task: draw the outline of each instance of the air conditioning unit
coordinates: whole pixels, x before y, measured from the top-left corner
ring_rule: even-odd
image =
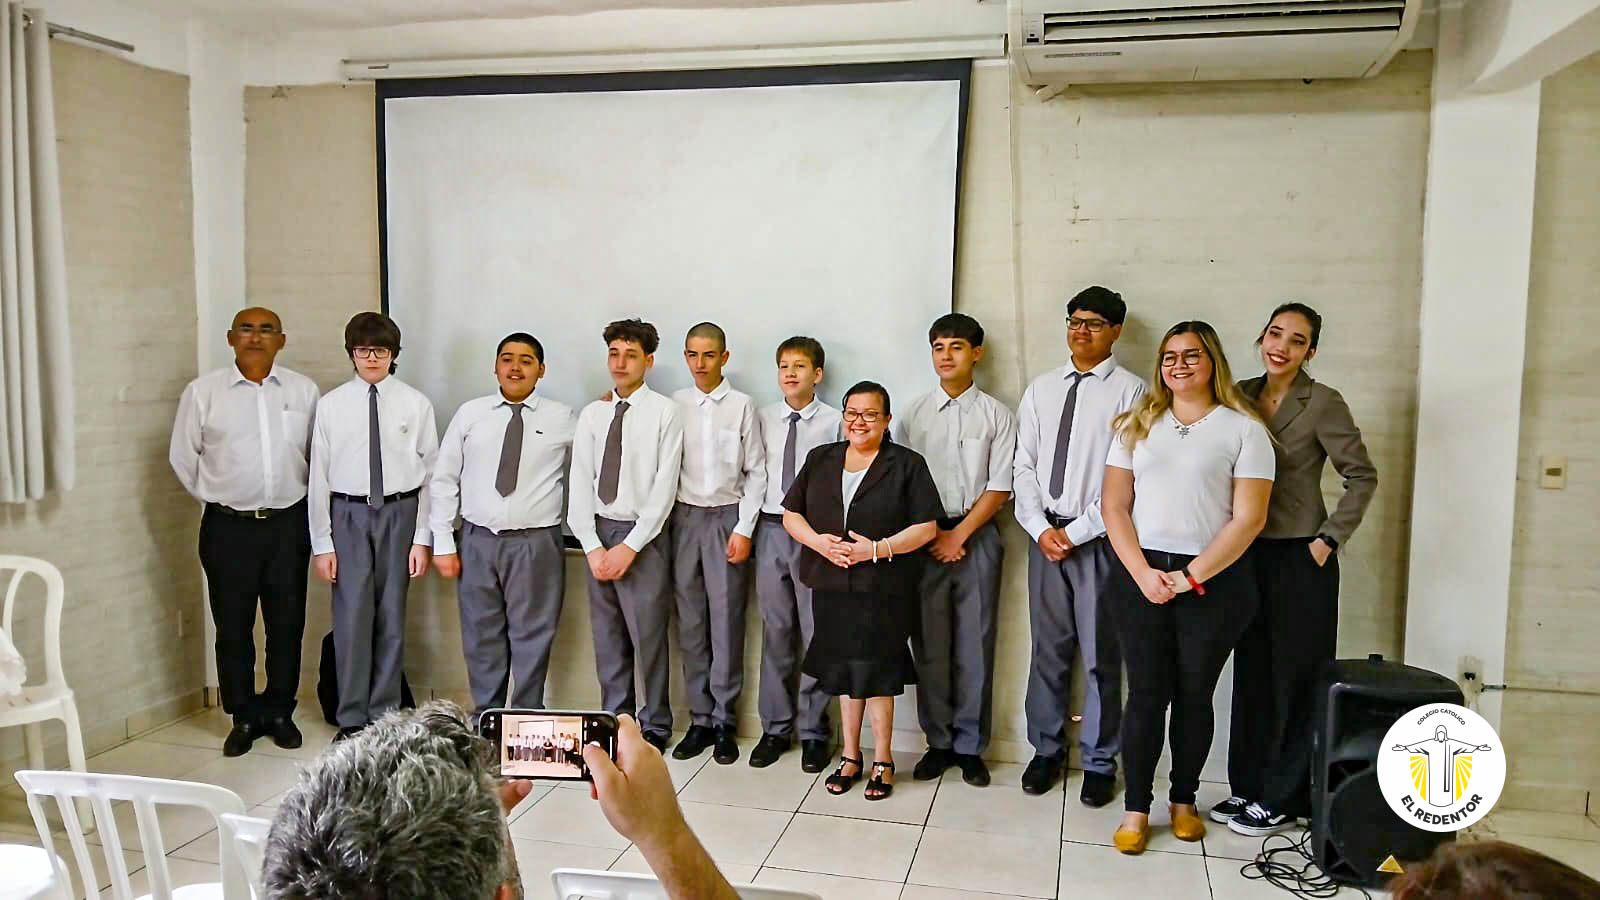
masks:
[[[1238,0],[1009,0],[1009,53],[1023,81],[1031,85],[1293,78],[1355,78],[1376,75],[1410,40],[1422,12],[1423,0],[1301,0],[1297,2],[1257,2]]]

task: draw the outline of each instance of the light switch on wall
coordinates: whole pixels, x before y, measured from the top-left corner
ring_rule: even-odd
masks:
[[[1567,458],[1562,455],[1545,455],[1540,458],[1539,486],[1545,489],[1562,490],[1565,486],[1567,471]]]

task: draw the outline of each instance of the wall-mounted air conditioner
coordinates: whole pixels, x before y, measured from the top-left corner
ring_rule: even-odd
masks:
[[[1023,82],[1034,85],[1286,78],[1354,78],[1375,75],[1409,41],[1422,11],[1423,0],[1301,0],[1297,2],[1252,2],[1240,0],[1009,0],[1009,52]]]

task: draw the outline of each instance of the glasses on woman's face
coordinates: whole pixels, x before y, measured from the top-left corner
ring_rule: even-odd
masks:
[[[380,347],[356,347],[351,351],[355,357],[361,359],[373,359],[382,360],[390,358],[391,354],[390,348]]]
[[[1101,332],[1110,324],[1107,320],[1099,318],[1084,318],[1075,316],[1067,318],[1067,326],[1070,331],[1085,330],[1092,334],[1097,334]]]
[[[1161,368],[1172,368],[1177,366],[1180,361],[1187,367],[1196,367],[1205,356],[1204,351],[1199,349],[1191,349],[1180,352],[1169,351],[1161,354],[1160,359]]]
[[[845,409],[842,414],[843,420],[848,423],[853,423],[857,421],[861,421],[867,424],[873,424],[879,421],[884,415],[878,410],[857,410]]]

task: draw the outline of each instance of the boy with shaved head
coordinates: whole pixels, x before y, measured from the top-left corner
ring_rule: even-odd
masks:
[[[249,308],[236,313],[226,337],[235,354],[235,363],[197,378],[186,387],[180,399],[168,459],[184,488],[205,505],[199,532],[199,556],[207,578],[210,606],[215,626],[219,691],[224,711],[233,717],[233,726],[223,746],[226,757],[247,753],[256,738],[268,734],[280,748],[299,748],[303,738],[292,722],[299,677],[310,549],[306,503],[311,422],[320,393],[311,379],[274,363],[287,338],[278,315],[267,308]],[[267,690],[256,693],[254,627],[258,602],[265,623]]]

